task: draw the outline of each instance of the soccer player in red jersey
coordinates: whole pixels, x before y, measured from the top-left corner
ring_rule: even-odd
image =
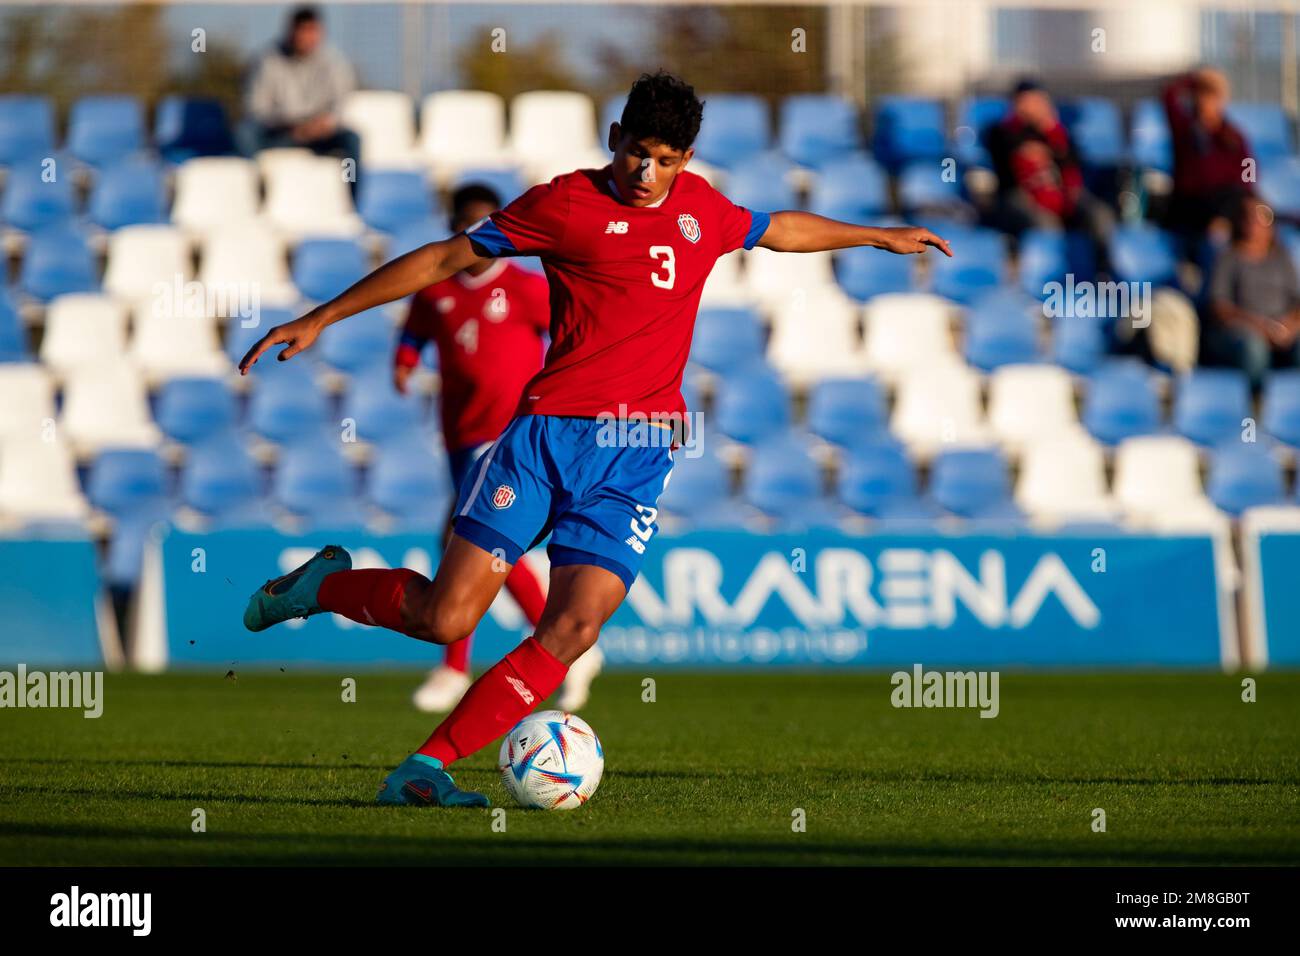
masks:
[[[280,361],[307,349],[329,325],[447,278],[480,259],[508,255],[540,255],[550,284],[552,341],[542,370],[527,384],[512,422],[481,459],[461,491],[451,539],[432,582],[412,570],[351,570],[347,552],[329,545],[300,568],[268,583],[251,596],[244,625],[256,631],[292,617],[329,611],[435,643],[452,644],[470,633],[500,589],[504,572],[537,541],[550,534],[551,588],[535,633],[482,675],[423,745],[384,780],[377,801],[394,805],[486,806],[487,797],[457,788],[446,767],[494,741],[559,687],[569,666],[596,642],[601,628],[624,600],[656,527],[657,499],[670,478],[675,431],[685,411],[680,389],[702,287],[717,258],[740,247],[804,253],[865,245],[900,254],[922,253],[932,246],[951,256],[947,242],[923,227],[874,228],[848,224],[801,211],[759,212],[735,205],[687,169],[704,108],[690,86],[663,71],[634,83],[621,117],[609,129],[610,165],[555,177],[453,238],[428,245],[383,266],[335,299],[264,335],[240,363],[245,374],[268,349],[281,344]]]

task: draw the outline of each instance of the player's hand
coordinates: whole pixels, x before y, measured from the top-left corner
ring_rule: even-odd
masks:
[[[404,396],[407,392],[407,384],[413,371],[413,367],[402,365],[395,365],[393,373],[393,381],[396,391]]]
[[[245,375],[264,353],[276,345],[283,344],[287,346],[277,355],[278,361],[285,361],[307,348],[316,340],[325,325],[309,312],[306,316],[273,328],[250,349],[239,363],[240,374]]]
[[[904,226],[887,228],[880,230],[885,235],[880,248],[895,254],[919,254],[924,252],[928,246],[933,246],[949,257],[954,256],[946,241],[929,230],[921,227]]]

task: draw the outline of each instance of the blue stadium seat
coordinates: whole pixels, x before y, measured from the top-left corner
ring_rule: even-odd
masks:
[[[1139,168],[1171,173],[1173,164],[1171,136],[1166,113],[1162,103],[1153,99],[1142,99],[1136,103],[1133,111],[1130,137],[1133,163]]]
[[[155,111],[154,140],[163,158],[169,162],[177,164],[197,156],[227,155],[236,151],[231,129],[224,107],[215,99],[170,95],[161,100]]]
[[[887,95],[877,98],[873,127],[872,145],[875,156],[889,170],[896,172],[909,163],[920,161],[937,161],[946,154],[945,124],[943,107],[940,101],[911,96]]]
[[[1039,360],[1038,318],[1035,309],[1036,301],[1017,290],[998,289],[980,296],[966,313],[965,324],[964,353],[968,362],[981,370],[990,371],[1003,365],[1029,363]]]
[[[71,228],[75,216],[75,200],[71,175],[58,175],[51,181],[46,181],[41,157],[28,156],[15,163],[9,170],[0,215],[7,224],[20,230],[31,232],[51,228]]]
[[[852,448],[879,441],[888,431],[885,394],[879,383],[869,378],[855,379],[824,379],[812,387],[809,397],[808,413],[808,427],[812,433],[841,447]]]
[[[118,517],[147,510],[156,512],[167,493],[166,469],[163,461],[155,451],[144,449],[107,449],[97,455],[90,468],[86,487],[87,497],[96,508]]]
[[[337,444],[326,441],[301,443],[286,449],[278,462],[272,481],[272,499],[287,511],[316,523],[334,526],[356,525],[364,522],[364,513],[358,504],[355,469],[343,456]]]
[[[885,172],[877,162],[866,154],[856,154],[827,162],[818,174],[811,193],[809,208],[814,213],[843,221],[865,224],[886,211],[889,205],[888,184]]]
[[[169,379],[160,388],[156,402],[154,418],[160,429],[170,438],[183,444],[194,444],[216,435],[235,425],[238,411],[235,396],[224,380],[213,378],[182,378]]]
[[[735,168],[771,148],[771,132],[767,106],[760,97],[743,94],[715,94],[705,97],[705,107],[700,131],[694,145],[698,157],[707,163],[728,169]],[[619,98],[619,110],[623,104]]]
[[[724,374],[761,360],[764,352],[764,332],[758,317],[751,309],[741,308],[702,308],[698,313],[690,354],[691,360],[706,368]]]
[[[343,406],[342,419],[352,419],[356,424],[356,435],[363,441],[384,445],[406,441],[419,431],[425,422],[424,399],[416,394],[399,395],[392,383],[390,368],[386,365],[377,365],[369,372],[351,381]]]
[[[428,218],[403,225],[393,235],[385,250],[386,259],[393,259],[429,243],[443,240],[450,237],[449,227],[444,221]]]
[[[1019,286],[1027,293],[1041,299],[1047,296],[1045,287],[1052,282],[1064,282],[1066,275],[1070,270],[1065,232],[1051,230],[1029,229],[1020,236],[1018,247]]]
[[[744,513],[738,501],[731,496],[729,468],[717,454],[706,453],[692,459],[679,451],[670,482],[659,500],[659,507],[669,514],[683,519],[695,528],[715,528],[738,527],[744,525]]]
[[[833,95],[815,94],[798,94],[785,97],[780,107],[780,144],[785,155],[799,165],[818,168],[830,160],[861,149],[863,144],[857,108],[850,100]]]
[[[294,254],[292,275],[294,283],[307,300],[320,302],[331,299],[362,278],[368,270],[365,252],[355,240],[341,238],[306,239],[299,244]]]
[[[969,304],[980,296],[1000,286],[1007,271],[1007,257],[1004,237],[999,232],[989,229],[949,230],[939,232],[953,244],[955,254],[952,258],[939,254],[930,257],[932,290],[936,294],[963,304]]]
[[[452,192],[466,185],[473,184],[486,185],[495,191],[500,198],[503,205],[507,204],[525,191],[526,187],[517,170],[505,168],[471,168],[462,171],[455,176],[451,188]]]
[[[838,497],[855,512],[879,519],[932,517],[936,510],[918,496],[916,474],[912,464],[901,446],[891,439],[851,449],[841,465],[838,486]]]
[[[1083,163],[1094,168],[1112,168],[1120,165],[1128,159],[1120,110],[1114,102],[1100,97],[1080,97],[1061,104],[1060,114]]]
[[[1161,424],[1160,419],[1159,397],[1149,372],[1126,362],[1113,360],[1102,365],[1092,376],[1084,398],[1082,421],[1089,432],[1101,442],[1112,446],[1126,438],[1158,432]]]
[[[161,223],[167,220],[164,180],[158,165],[150,160],[134,158],[115,163],[102,170],[91,193],[88,212],[90,221],[108,230],[114,230],[127,225]]]
[[[934,500],[948,512],[964,518],[979,520],[1016,520],[1020,516],[1011,499],[1009,477],[1006,461],[997,449],[972,449],[949,449],[940,453],[932,464],[930,488]]]
[[[1259,186],[1259,194],[1261,199],[1271,206],[1278,216],[1292,220],[1300,219],[1300,157],[1279,157],[1260,173]]]
[[[350,374],[364,371],[378,364],[390,364],[398,333],[393,323],[382,309],[372,309],[354,316],[332,327],[329,335],[322,336],[318,346],[321,359],[334,368]]]
[[[1241,130],[1246,138],[1250,155],[1259,159],[1261,167],[1267,168],[1267,160],[1281,156],[1292,156],[1295,152],[1295,143],[1288,118],[1281,105],[1274,103],[1259,103],[1232,101],[1227,104],[1226,111],[1228,119]]]
[[[99,287],[94,257],[83,235],[76,230],[56,227],[33,234],[28,244],[21,267],[18,285],[20,291],[44,302],[66,293],[95,291]]]
[[[1283,471],[1281,465],[1266,444],[1248,444],[1237,441],[1224,444],[1214,450],[1206,488],[1208,497],[1218,508],[1235,517],[1249,507],[1282,504],[1285,496]]]
[[[55,147],[54,110],[48,97],[20,94],[0,94],[0,166],[7,166],[34,157],[40,158],[53,156]]]
[[[381,446],[367,477],[367,499],[407,530],[418,528],[427,530],[440,529],[447,519],[447,512],[456,491],[451,485],[446,458],[432,450],[427,443],[413,441]]]
[[[796,208],[797,201],[794,189],[789,180],[790,165],[780,154],[768,153],[755,158],[729,173],[727,184],[727,195],[734,202],[747,208],[764,211]]]
[[[1261,422],[1264,432],[1278,441],[1293,447],[1300,447],[1300,369],[1272,371],[1264,383],[1262,402]]]
[[[254,431],[271,441],[280,444],[290,444],[311,440],[327,422],[329,409],[326,397],[312,379],[309,367],[300,360],[288,363],[278,363],[268,355],[259,364],[252,374],[255,382],[249,407],[249,422]],[[346,327],[346,322],[334,328],[339,329]]]
[[[30,358],[28,350],[26,333],[24,324],[8,293],[0,287],[0,363],[26,361]]]
[[[915,291],[914,272],[915,262],[908,256],[880,255],[879,251],[866,247],[853,247],[836,252],[834,258],[836,279],[839,286],[849,295],[861,302],[882,294]]]
[[[1176,259],[1174,243],[1171,236],[1158,228],[1145,223],[1131,223],[1119,226],[1115,229],[1111,239],[1109,251],[1112,268],[1117,280],[1129,282],[1150,282],[1154,285],[1176,284]]]
[[[1245,374],[1237,369],[1204,368],[1194,370],[1179,380],[1173,410],[1173,424],[1178,433],[1198,444],[1208,446],[1235,439],[1240,440],[1244,420],[1251,415],[1249,382]]]
[[[942,209],[962,204],[961,184],[954,179],[950,180],[943,175],[943,170],[939,162],[923,161],[906,166],[899,175],[898,190],[900,204],[905,211],[911,213],[921,210]]]
[[[255,509],[260,504],[262,482],[258,467],[242,444],[229,435],[224,435],[190,449],[181,473],[181,498],[186,505],[212,518],[229,520]]]
[[[991,167],[991,161],[984,143],[985,133],[990,126],[1002,120],[1009,108],[1009,101],[1003,96],[973,96],[964,98],[959,104],[953,138],[955,157],[962,166]]]
[[[406,170],[367,170],[359,183],[358,212],[369,227],[380,232],[393,234],[405,226],[435,217],[433,196],[426,178],[422,172]]]
[[[833,503],[823,495],[821,470],[810,454],[804,441],[796,435],[787,434],[755,446],[747,465],[742,484],[742,498],[769,518],[775,519],[788,529],[794,527],[835,527],[838,523]]]
[[[768,366],[761,363],[735,372],[723,381],[715,400],[714,423],[723,434],[743,444],[753,444],[785,431],[790,422],[790,400],[787,387],[778,374]]]
[[[143,149],[145,145],[144,113],[141,103],[135,97],[118,95],[84,97],[73,104],[70,115],[67,144],[69,150],[76,158],[92,166],[106,165]]]
[[[1063,316],[1053,322],[1052,357],[1054,362],[1076,374],[1084,375],[1089,374],[1097,368],[1107,351],[1105,333],[1101,322],[1096,319],[1084,317]]]
[[[291,309],[275,307],[263,307],[259,314],[259,320],[256,325],[245,327],[241,320],[233,320],[226,325],[225,352],[233,364],[237,364],[252,346],[271,328],[293,320],[297,316]],[[267,365],[268,361],[262,360],[257,367],[259,372]]]

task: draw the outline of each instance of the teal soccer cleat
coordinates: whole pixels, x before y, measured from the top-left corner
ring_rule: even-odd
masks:
[[[376,799],[379,804],[388,805],[461,807],[489,807],[491,802],[484,794],[459,789],[438,759],[417,753],[409,757],[384,780]]]
[[[292,618],[303,618],[322,611],[316,599],[322,581],[328,574],[352,568],[352,560],[347,551],[336,545],[327,545],[299,568],[281,577],[270,580],[250,597],[244,616],[246,629],[257,632]]]

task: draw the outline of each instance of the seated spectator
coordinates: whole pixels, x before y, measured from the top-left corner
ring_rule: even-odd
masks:
[[[312,7],[298,7],[290,16],[285,37],[266,50],[254,65],[246,97],[246,119],[240,130],[242,151],[250,155],[263,148],[302,147],[319,154],[359,160],[360,136],[340,124],[342,101],[356,86],[352,67],[338,51],[324,44],[324,27],[318,11]]]
[[[989,128],[984,136],[998,180],[996,223],[1003,230],[1018,235],[1030,227],[1053,230],[1082,229],[1090,235],[1103,253],[1115,219],[1109,207],[1086,190],[1079,157],[1048,93],[1036,81],[1024,80],[1014,88],[1009,115]]]
[[[1243,200],[1234,224],[1232,244],[1218,256],[1210,281],[1208,313],[1202,327],[1202,354],[1206,363],[1238,367],[1248,374],[1254,388],[1259,389],[1269,368],[1300,367],[1300,281],[1286,248],[1275,236],[1272,209],[1255,198]]]
[[[1229,239],[1237,207],[1243,197],[1253,193],[1253,183],[1244,179],[1243,161],[1249,157],[1249,146],[1243,134],[1226,117],[1229,88],[1227,78],[1217,70],[1203,69],[1175,80],[1166,87],[1163,97],[1171,134],[1174,170],[1166,227],[1181,237],[1184,256],[1191,260],[1202,261],[1206,237],[1215,245],[1221,245]]]

